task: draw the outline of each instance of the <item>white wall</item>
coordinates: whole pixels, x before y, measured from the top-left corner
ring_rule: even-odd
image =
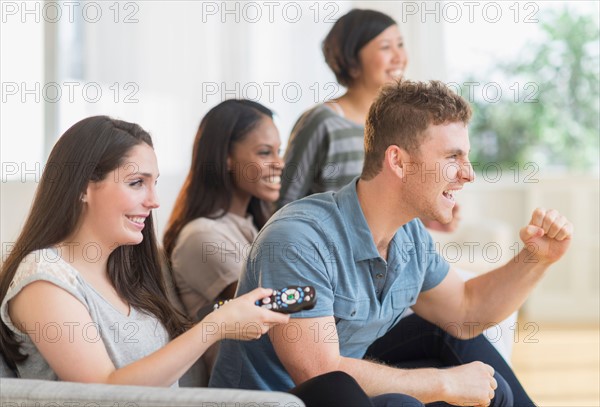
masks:
[[[0,156],[2,165],[2,179],[8,173],[16,173],[19,178],[23,170],[33,170],[43,159],[43,145],[42,140],[44,129],[44,100],[39,96],[44,84],[44,25],[40,22],[36,22],[34,16],[23,19],[20,15],[6,16],[10,11],[2,3],[2,24],[0,24],[0,77],[2,98],[0,113]]]

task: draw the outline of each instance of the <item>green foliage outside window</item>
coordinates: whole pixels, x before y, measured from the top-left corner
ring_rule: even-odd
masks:
[[[494,162],[508,169],[518,163],[522,169],[526,163],[535,162],[542,170],[552,167],[583,171],[597,168],[599,163],[600,115],[600,72],[599,57],[600,37],[597,16],[577,15],[564,10],[548,14],[539,20],[544,38],[540,41],[527,45],[522,51],[518,60],[498,63],[488,77],[498,77],[518,85],[513,87],[513,94],[494,103],[484,100],[481,95],[473,100],[474,116],[470,129],[472,144],[471,161],[479,163],[479,168],[488,163]]]

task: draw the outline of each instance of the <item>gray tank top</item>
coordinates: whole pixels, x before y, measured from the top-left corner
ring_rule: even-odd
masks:
[[[19,377],[33,379],[60,380],[36,348],[34,341],[43,339],[51,340],[58,335],[73,335],[73,326],[61,326],[57,323],[46,326],[27,327],[27,333],[22,332],[13,325],[8,312],[8,302],[30,283],[41,280],[50,282],[72,294],[87,308],[93,322],[83,327],[82,334],[90,341],[103,341],[109,356],[117,369],[142,358],[165,346],[169,340],[168,333],[158,319],[132,307],[128,316],[118,311],[81,277],[78,271],[62,259],[54,247],[29,253],[23,260],[18,269],[0,306],[0,318],[16,335],[22,344],[21,352],[30,355],[24,362],[17,364]]]

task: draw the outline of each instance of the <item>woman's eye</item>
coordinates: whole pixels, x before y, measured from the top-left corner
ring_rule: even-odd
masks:
[[[131,181],[129,184],[129,186],[133,186],[131,187],[137,186],[141,186],[143,184],[143,180],[139,179],[140,180]]]
[[[259,155],[267,156],[271,154],[271,151],[266,151],[267,150],[263,151],[261,151],[260,150]]]

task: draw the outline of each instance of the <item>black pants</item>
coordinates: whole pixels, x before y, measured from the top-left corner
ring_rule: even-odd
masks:
[[[417,407],[424,406],[419,401],[409,396],[399,394],[378,396],[372,399],[366,394],[355,380],[349,375],[343,372],[336,371],[321,375],[313,378],[303,383],[288,392],[295,395],[303,401],[307,407],[379,407],[388,406]],[[393,404],[387,404],[385,403],[393,402]]]
[[[505,406],[526,407],[535,406],[510,367],[503,358],[485,337],[481,335],[469,340],[460,340],[450,335],[438,327],[414,314],[403,319],[389,332],[375,342],[368,350],[365,358],[378,360],[387,364],[403,368],[434,367],[451,367],[477,361],[483,362],[493,367],[498,385],[496,395],[490,406]],[[431,406],[447,406],[447,403],[432,403]],[[388,403],[381,406],[391,406],[396,405]]]

